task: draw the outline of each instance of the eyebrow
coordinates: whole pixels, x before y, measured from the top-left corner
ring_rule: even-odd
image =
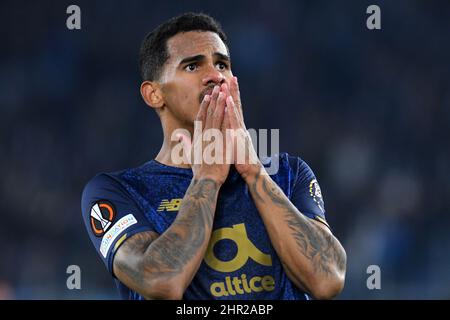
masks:
[[[206,57],[205,55],[196,55],[194,56],[186,57],[180,61],[179,65],[182,65],[188,63],[205,61]],[[229,56],[218,52],[216,52],[212,55],[219,58],[222,60],[228,61],[229,63],[230,59]]]

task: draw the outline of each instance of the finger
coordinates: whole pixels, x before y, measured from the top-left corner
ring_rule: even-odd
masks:
[[[215,110],[213,116],[213,120],[212,124],[213,128],[217,128],[220,129],[223,121],[224,115],[224,111],[226,103],[226,96],[224,92],[220,92],[217,101]]]
[[[226,97],[230,95],[231,94],[229,85],[227,83],[223,83],[221,86],[221,91],[225,93]]]
[[[220,87],[219,86],[215,86],[212,92],[211,99],[209,106],[206,113],[205,126],[204,128],[207,129],[207,128],[211,128],[213,117],[214,112],[216,107],[217,101],[218,96],[220,91]]]
[[[222,130],[224,133],[226,129],[230,129],[231,127],[230,128],[229,112],[227,105],[227,101],[225,100],[224,117],[222,124]]]
[[[232,96],[228,96],[226,100],[227,113],[229,121],[229,125],[231,129],[237,129],[241,126],[239,126],[239,121],[235,104]]]
[[[222,127],[226,129],[226,128],[230,129],[230,123],[229,114],[230,110],[227,106],[228,103],[227,100],[231,93],[229,89],[230,87],[226,84],[228,83],[224,83],[221,85],[221,89],[225,94],[226,97],[225,101],[224,118],[223,122]]]
[[[196,117],[196,121],[200,121],[202,125],[202,130],[205,123],[206,117],[206,113],[209,106],[209,104],[211,100],[211,96],[209,95],[205,95],[200,106],[199,112],[198,112]]]
[[[221,91],[225,93],[225,109],[227,108],[226,105],[226,100],[231,94],[229,85],[227,83],[223,83],[221,86]]]
[[[231,164],[234,162],[233,157],[233,145],[234,145],[233,141],[234,139],[232,131],[230,126],[229,109],[228,107],[225,107],[224,114],[224,119],[222,125],[222,133],[224,138],[225,136],[225,160],[227,164]]]
[[[238,82],[237,77],[234,76],[230,82],[230,88],[229,88],[231,96],[233,97],[235,103],[240,115],[241,120],[243,119],[242,114],[242,108],[240,96],[240,92]]]

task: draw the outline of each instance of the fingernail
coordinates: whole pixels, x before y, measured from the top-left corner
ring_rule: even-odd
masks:
[[[204,101],[207,102],[211,101],[210,100],[210,95],[205,95],[204,97]]]
[[[220,87],[216,85],[215,87],[214,85],[213,93],[217,93],[220,89]]]
[[[224,93],[222,92],[219,93],[219,98],[222,99],[223,99],[224,95]]]

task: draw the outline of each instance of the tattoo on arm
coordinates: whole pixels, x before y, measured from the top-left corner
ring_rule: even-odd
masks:
[[[332,235],[314,224],[303,217],[274,182],[268,182],[265,178],[262,181],[262,187],[265,193],[268,195],[275,205],[285,210],[285,220],[290,228],[298,246],[299,251],[313,264],[315,272],[319,272],[328,276],[332,274],[331,266],[336,265],[339,270],[344,270],[346,262],[345,254],[336,239]]]
[[[250,190],[257,201],[261,201],[261,203],[264,203],[264,200],[259,193],[257,189],[257,184],[259,180],[261,173],[261,171],[262,170],[258,171],[255,177],[255,179],[251,185],[249,186]]]
[[[137,265],[128,261],[118,261],[114,266],[124,271],[135,283],[142,283],[145,279],[147,273],[152,273],[153,277],[161,277],[165,279],[169,279],[181,273],[184,266],[190,262],[205,242],[208,229],[212,229],[213,218],[216,201],[218,186],[215,181],[208,179],[193,180],[183,200],[178,216],[169,229],[156,239],[154,232],[145,232],[136,234],[123,243],[121,249],[127,256],[132,257],[139,253],[142,258]],[[144,254],[149,250],[152,254]]]

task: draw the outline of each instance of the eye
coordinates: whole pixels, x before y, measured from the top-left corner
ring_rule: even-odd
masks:
[[[197,68],[197,64],[195,63],[190,63],[192,64],[188,64],[184,69],[189,72],[192,72],[196,70]]]
[[[228,65],[226,63],[222,62],[218,62],[216,65],[218,69],[218,70],[223,71],[228,69]]]

